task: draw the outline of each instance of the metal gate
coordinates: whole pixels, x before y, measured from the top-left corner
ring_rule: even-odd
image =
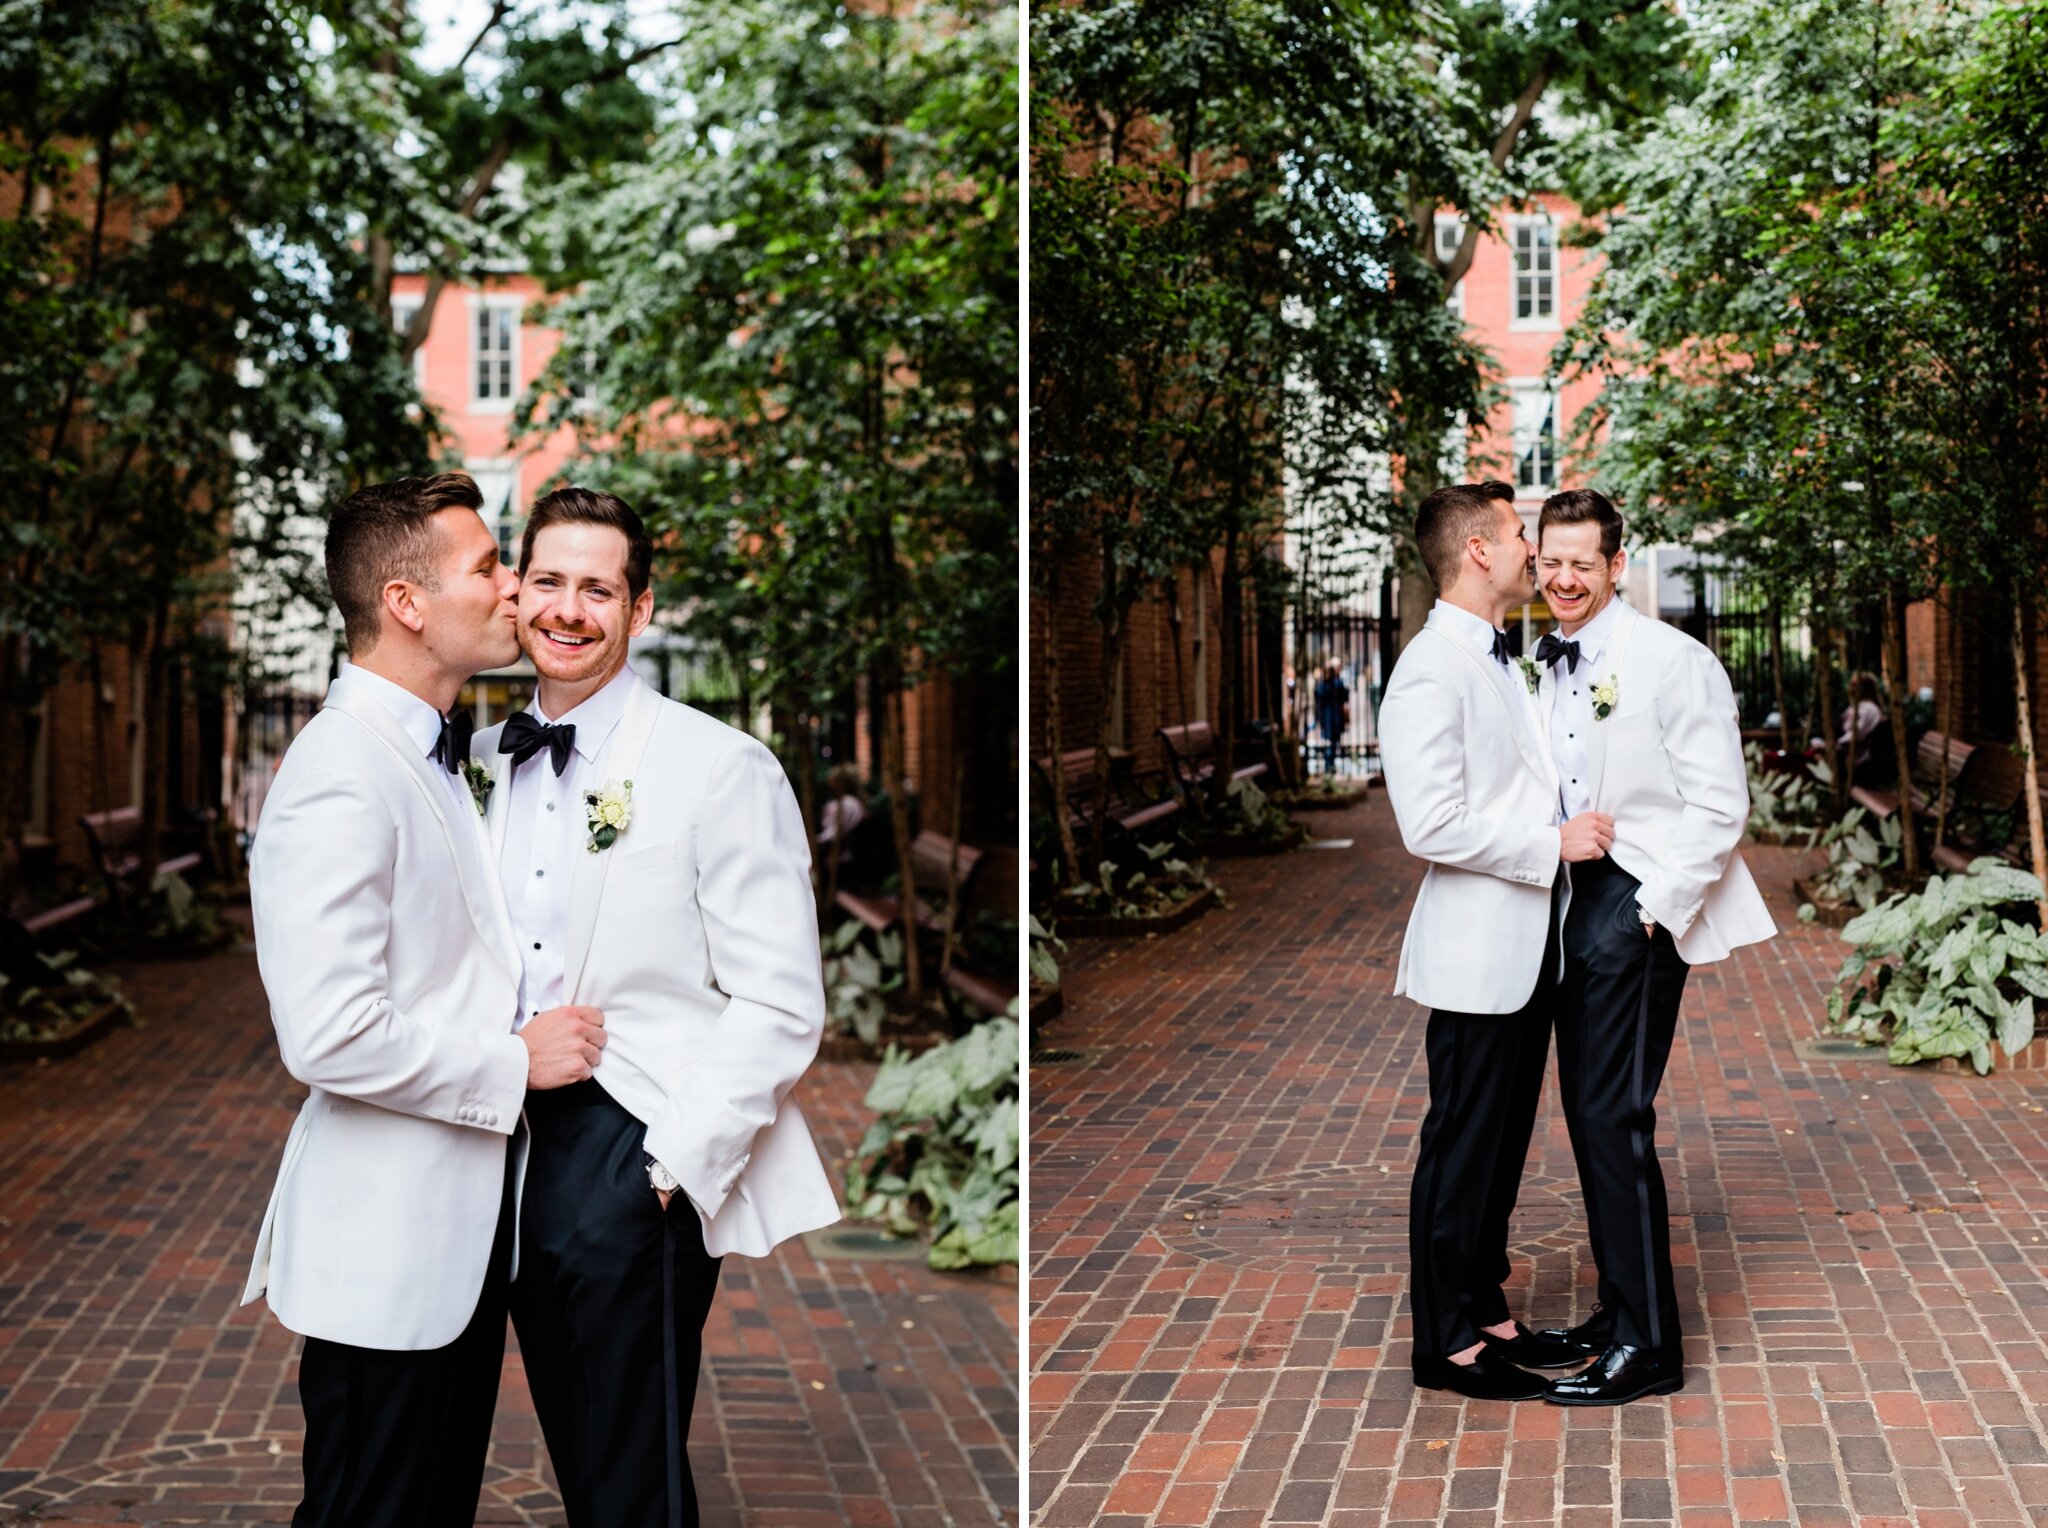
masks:
[[[1376,719],[1386,671],[1381,635],[1388,629],[1380,617],[1349,608],[1316,608],[1296,614],[1287,729],[1300,740],[1305,775],[1362,779],[1380,772]],[[1327,700],[1335,692],[1322,692],[1332,665],[1348,699],[1349,717],[1333,735],[1326,723],[1341,720]]]

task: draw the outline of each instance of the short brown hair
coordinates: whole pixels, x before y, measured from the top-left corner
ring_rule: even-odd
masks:
[[[1424,499],[1416,517],[1414,535],[1428,572],[1440,595],[1450,588],[1458,576],[1468,539],[1476,535],[1492,543],[1500,521],[1496,501],[1481,485],[1461,484],[1438,488]]]
[[[475,481],[465,472],[449,472],[365,486],[345,499],[331,514],[325,542],[325,568],[331,595],[342,616],[350,655],[359,657],[370,653],[379,638],[383,588],[392,580],[406,580],[438,592],[437,544],[430,525],[435,515],[449,508],[481,509],[483,498]]]
[[[636,601],[649,585],[651,574],[652,540],[640,516],[621,499],[606,492],[570,485],[543,496],[533,505],[522,537],[518,572],[524,577],[538,532],[552,524],[581,523],[608,526],[622,532],[627,542],[626,576],[631,599]]]
[[[1621,551],[1624,532],[1624,521],[1611,502],[1599,492],[1589,489],[1575,489],[1553,495],[1543,503],[1538,517],[1537,539],[1540,548],[1543,530],[1549,526],[1592,522],[1600,525],[1600,544],[1602,556],[1610,561]]]
[[[1512,504],[1516,501],[1517,495],[1516,489],[1504,480],[1486,480],[1477,485],[1482,493],[1492,499]]]

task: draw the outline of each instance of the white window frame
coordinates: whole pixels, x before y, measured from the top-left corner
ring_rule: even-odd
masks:
[[[1562,328],[1558,259],[1558,223],[1547,215],[1509,218],[1508,233],[1511,271],[1509,321],[1510,331],[1554,331]],[[1532,308],[1541,306],[1540,299],[1547,289],[1549,312],[1521,316],[1524,283],[1527,282]],[[1526,234],[1530,259],[1529,269],[1524,266]],[[1547,240],[1539,250],[1536,235],[1547,234]]]
[[[479,296],[472,293],[468,298],[469,359],[467,387],[471,414],[509,414],[525,382],[522,372],[522,325],[520,320],[525,300],[515,297]],[[481,343],[480,325],[484,314],[502,317],[509,341],[509,356],[501,356],[495,347],[489,352],[489,359],[501,366],[500,378],[504,379],[508,389],[503,396],[482,396],[480,369],[488,358]],[[509,359],[509,368],[502,367]]]
[[[516,569],[519,538],[523,530],[524,516],[518,512],[519,492],[519,461],[517,457],[465,458],[464,469],[476,480],[485,500],[479,513],[498,541],[502,561]]]
[[[1448,267],[1463,239],[1464,221],[1455,214],[1439,213],[1434,216],[1433,231],[1434,246],[1438,260]],[[1465,290],[1462,278],[1450,288],[1445,300],[1446,307],[1463,317],[1465,313]]]
[[[1513,410],[1511,435],[1514,459],[1513,482],[1518,499],[1542,499],[1557,491],[1561,430],[1559,394],[1540,379],[1511,379],[1509,383]],[[1524,481],[1525,458],[1534,449],[1534,482]]]
[[[394,331],[402,337],[412,319],[425,305],[420,297],[405,296],[392,298],[392,318]],[[422,344],[412,353],[411,364],[416,381],[424,390],[425,378],[426,343],[423,336]]]

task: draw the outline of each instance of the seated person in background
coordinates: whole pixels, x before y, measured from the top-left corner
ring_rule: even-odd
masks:
[[[1887,783],[1894,773],[1889,752],[1878,747],[1885,740],[1878,735],[1886,719],[1879,703],[1879,691],[1877,678],[1867,671],[1858,671],[1850,681],[1850,703],[1844,709],[1837,745],[1838,753],[1850,760],[1853,783],[1867,786]]]
[[[842,877],[852,861],[853,852],[848,841],[867,815],[860,793],[860,775],[852,766],[843,764],[833,768],[827,776],[827,799],[822,807],[815,842],[825,863],[837,862]]]

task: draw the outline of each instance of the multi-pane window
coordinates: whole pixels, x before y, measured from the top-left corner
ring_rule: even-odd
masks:
[[[421,305],[419,300],[394,299],[392,306],[393,328],[402,340],[420,311]],[[425,343],[413,352],[412,362],[415,376],[420,382],[424,383]]]
[[[1455,258],[1463,237],[1463,223],[1456,215],[1438,214],[1434,221],[1434,235],[1435,251],[1438,261],[1447,268]],[[1451,287],[1446,299],[1446,306],[1462,315],[1464,309],[1463,286],[1462,280]]]
[[[518,547],[524,520],[516,516],[513,501],[517,487],[517,465],[500,460],[473,460],[465,462],[465,468],[476,482],[483,500],[478,513],[493,530],[499,545],[501,560],[516,567]]]
[[[1550,221],[1532,219],[1514,222],[1511,229],[1514,270],[1514,318],[1517,322],[1542,323],[1554,321],[1556,315],[1555,274],[1555,227]]]
[[[518,311],[512,305],[480,304],[476,307],[475,380],[475,397],[478,402],[508,401],[512,398],[515,379],[518,330]]]
[[[1518,490],[1548,492],[1555,489],[1557,480],[1557,395],[1539,386],[1522,386],[1513,391],[1513,441],[1516,464],[1516,486]]]

